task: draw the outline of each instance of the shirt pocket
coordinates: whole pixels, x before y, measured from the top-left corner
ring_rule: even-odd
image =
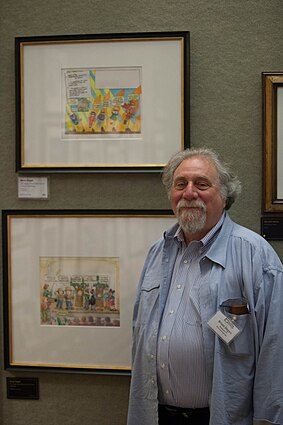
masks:
[[[139,314],[138,312],[137,322],[141,324],[151,323],[158,310],[159,293],[160,287],[160,282],[155,279],[149,275],[145,277],[142,284],[141,289],[139,304]]]
[[[229,312],[229,307],[225,301],[220,308],[223,313],[232,321],[239,330],[239,332],[233,340],[228,344],[222,341],[221,342],[221,351],[222,351],[236,357],[241,356],[250,356],[253,352],[253,336],[252,332],[251,315],[249,311],[247,314],[235,314]],[[232,299],[228,301],[233,301]]]

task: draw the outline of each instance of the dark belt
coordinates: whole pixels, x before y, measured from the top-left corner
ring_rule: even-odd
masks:
[[[208,407],[204,408],[184,408],[167,405],[163,405],[159,404],[159,412],[161,412],[174,416],[182,416],[185,418],[203,418],[209,420],[209,409]]]

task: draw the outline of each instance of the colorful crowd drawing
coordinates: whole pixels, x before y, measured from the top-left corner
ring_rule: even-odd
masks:
[[[102,273],[93,275],[85,274],[62,274],[46,273],[46,258],[43,258],[44,267],[41,267],[41,286],[40,301],[41,325],[76,326],[120,326],[119,294],[115,288],[118,282],[113,282],[111,275]]]
[[[112,134],[116,135],[127,134],[141,134],[141,83],[136,87],[121,88],[101,87],[96,86],[96,69],[82,69],[80,70],[64,70],[64,77],[66,92],[65,131],[65,135],[103,135]]]

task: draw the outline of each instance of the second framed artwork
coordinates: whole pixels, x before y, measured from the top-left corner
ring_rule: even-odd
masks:
[[[283,213],[283,72],[264,72],[262,75],[263,97],[263,155],[264,179],[263,208],[264,212],[279,213]]]
[[[189,32],[162,32],[156,33],[111,34],[68,36],[19,37],[15,38],[17,115],[16,170],[20,172],[76,172],[159,171],[173,154],[189,146]]]
[[[175,223],[175,219],[171,211],[66,211],[45,211],[3,210],[2,215],[3,241],[5,368],[11,370],[81,371],[91,373],[130,373],[131,365],[132,315],[136,289],[147,251],[153,242],[161,237],[164,231]]]

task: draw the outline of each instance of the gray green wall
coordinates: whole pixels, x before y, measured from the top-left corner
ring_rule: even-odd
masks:
[[[1,1],[0,25],[0,102],[1,120],[0,128],[1,184],[0,209],[48,209],[144,208],[149,209],[168,208],[168,203],[158,174],[50,174],[50,199],[46,201],[21,201],[17,199],[17,175],[15,171],[15,134],[14,37],[19,36],[164,31],[191,31],[191,91],[190,95],[191,113],[191,145],[212,147],[220,151],[233,166],[243,183],[243,192],[236,205],[232,206],[231,215],[236,221],[259,232],[260,228],[262,193],[262,104],[261,71],[283,71],[283,0],[180,0],[122,1],[56,0],[11,0],[6,2]],[[1,351],[0,423],[4,425],[113,425],[125,425],[129,384],[129,377],[41,373],[8,373],[3,370],[3,334],[1,325]],[[6,398],[6,376],[38,376],[40,383],[40,401],[10,400]],[[282,241],[272,244],[283,259]]]

